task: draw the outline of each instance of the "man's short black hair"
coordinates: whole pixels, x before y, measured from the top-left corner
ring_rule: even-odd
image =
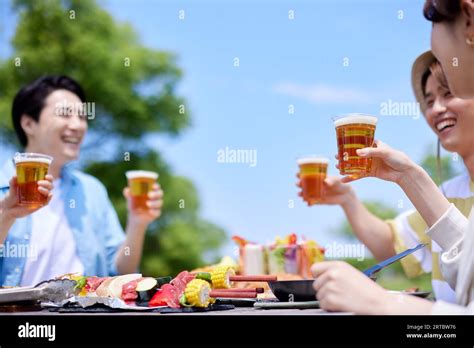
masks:
[[[22,146],[27,146],[27,137],[21,126],[21,119],[22,115],[27,115],[36,121],[38,121],[42,110],[44,108],[46,99],[53,91],[62,89],[67,90],[77,95],[82,102],[86,102],[85,94],[81,86],[73,79],[67,76],[43,76],[20,89],[20,91],[15,96],[12,107],[12,119],[14,128],[18,138]]]

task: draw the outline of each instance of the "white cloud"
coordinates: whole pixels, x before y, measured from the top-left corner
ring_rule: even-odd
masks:
[[[274,92],[304,100],[314,104],[326,104],[347,103],[364,104],[368,103],[373,99],[368,93],[364,91],[346,87],[333,86],[322,84],[307,84],[307,85],[288,82],[284,82],[274,85],[273,88]]]

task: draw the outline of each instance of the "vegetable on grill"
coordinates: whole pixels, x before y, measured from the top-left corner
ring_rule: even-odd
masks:
[[[183,306],[203,307],[207,307],[210,302],[210,294],[211,288],[208,282],[204,280],[200,279],[194,279],[188,283],[186,287],[183,295],[184,295],[180,302]]]
[[[231,287],[231,284],[230,277],[235,275],[235,272],[233,268],[229,266],[218,266],[211,272],[211,276],[212,286],[215,289],[226,289]]]

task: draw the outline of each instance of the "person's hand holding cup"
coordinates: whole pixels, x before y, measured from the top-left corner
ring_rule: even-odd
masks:
[[[158,173],[142,170],[126,171],[126,176],[128,180],[128,186],[124,189],[123,193],[127,201],[127,205],[129,214],[129,218],[136,222],[148,225],[149,224],[156,219],[160,217],[163,203],[163,192],[160,186],[157,182],[158,177]]]
[[[327,173],[327,169],[329,162],[328,158],[316,155],[309,155],[298,158],[297,163],[299,167],[299,171],[297,175],[300,181],[296,184],[302,189],[299,194],[308,205],[312,205],[321,202],[323,198],[323,188]]]

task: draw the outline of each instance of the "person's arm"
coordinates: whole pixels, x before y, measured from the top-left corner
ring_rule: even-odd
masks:
[[[433,308],[433,302],[408,295],[390,293],[356,269],[345,262],[339,261],[334,261],[330,262],[323,262],[317,263],[312,266],[312,272],[316,279],[313,286],[316,291],[316,295],[322,309],[329,311],[335,311],[352,312],[356,314],[369,315],[373,315],[430,314]]]
[[[369,249],[376,259],[380,261],[395,255],[394,243],[391,229],[388,223],[379,218],[370,212],[358,198],[351,185],[341,182],[341,178],[329,176],[324,181],[323,193],[320,204],[340,205],[342,208],[357,238]],[[297,186],[301,188],[301,181],[297,181]],[[304,199],[301,191],[298,195]]]
[[[431,314],[440,315],[474,315],[474,301],[469,303],[466,307],[454,304],[441,301],[437,301],[432,308]]]
[[[28,215],[40,209],[41,207],[32,208],[19,205],[17,192],[18,186],[16,177],[13,177],[9,183],[10,189],[4,197],[0,199],[0,244],[4,243],[7,237],[8,232],[16,220],[17,219]],[[52,183],[54,179],[52,175],[46,175],[45,180],[38,181],[38,191],[43,195],[48,197],[47,204],[51,200],[52,196],[51,190],[54,188]]]
[[[447,211],[450,206],[449,202],[426,172],[406,155],[400,151],[394,150],[387,145],[377,140],[374,147],[361,149],[357,150],[357,154],[362,157],[372,158],[372,164],[370,176],[393,182],[399,185],[408,197],[430,228]],[[360,178],[346,177],[341,181],[346,182],[353,181]]]
[[[148,225],[145,225],[129,221],[127,224],[125,241],[119,249],[117,253],[116,264],[117,270],[119,274],[136,273],[140,264],[146,229]]]
[[[4,202],[0,201],[0,244],[3,244],[5,241],[9,230],[16,220],[16,218],[7,214],[1,207],[3,203]]]
[[[316,291],[316,295],[322,309],[329,311],[342,311],[365,315],[424,315],[428,314],[443,315],[451,314],[458,315],[474,315],[474,302],[470,302],[465,306],[457,305],[441,301],[433,302],[410,295],[390,293],[350,265],[341,261],[315,263],[312,267],[312,271],[316,279],[313,286]]]
[[[354,233],[357,237],[371,252],[377,260],[381,261],[395,255],[394,242],[392,232],[388,223],[379,218],[370,212],[351,190],[352,192],[349,199],[345,203],[341,205],[352,228]]]
[[[440,219],[447,211],[450,207],[450,203],[424,169],[416,164],[412,163],[412,165],[400,179],[397,183],[402,189],[425,221],[428,226],[430,227]]]
[[[163,204],[163,192],[158,184],[155,184],[152,191],[148,193],[149,200],[147,201],[148,211],[146,212],[136,211],[132,210],[130,193],[128,188],[125,188],[123,193],[127,201],[129,215],[128,216],[126,231],[126,238],[116,255],[116,266],[118,273],[123,274],[136,272],[139,267],[141,259],[146,229],[150,223],[159,218],[161,214],[161,208]]]
[[[463,251],[465,247],[464,242],[466,235],[463,231],[469,231],[469,220],[452,205],[447,211],[432,227],[427,230],[427,235],[435,241],[440,246],[443,251],[440,258],[441,264],[441,271],[443,276],[453,289],[456,288],[458,277],[458,271],[460,267]]]

